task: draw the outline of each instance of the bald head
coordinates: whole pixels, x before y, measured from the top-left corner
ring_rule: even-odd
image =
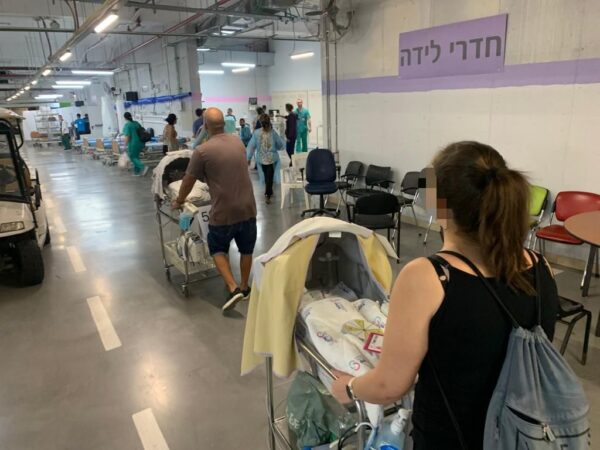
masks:
[[[224,133],[224,127],[225,125],[223,112],[217,108],[211,107],[206,110],[203,115],[204,119],[204,123],[210,136],[216,135],[217,134]]]

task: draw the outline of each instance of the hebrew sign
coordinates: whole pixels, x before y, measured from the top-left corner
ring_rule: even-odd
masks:
[[[429,28],[400,34],[399,41],[400,54],[399,61],[399,77],[405,79],[501,72],[504,68],[504,56],[507,20],[507,14],[500,15]]]

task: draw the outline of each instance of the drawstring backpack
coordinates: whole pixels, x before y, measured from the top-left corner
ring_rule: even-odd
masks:
[[[543,263],[541,256],[536,260],[530,252],[534,267],[535,276],[537,324],[530,330],[521,327],[493,287],[474,264],[461,254],[450,251],[440,251],[457,257],[469,266],[482,282],[511,323],[513,328],[510,335],[505,359],[487,411],[483,445],[483,450],[587,450],[591,448],[590,428],[587,417],[589,406],[583,389],[577,377],[562,356],[551,343],[541,326],[541,293],[540,272]],[[468,450],[457,420],[446,396],[430,354],[427,359],[462,448]],[[446,261],[436,255],[429,257],[445,289],[447,276],[440,264],[448,265]]]

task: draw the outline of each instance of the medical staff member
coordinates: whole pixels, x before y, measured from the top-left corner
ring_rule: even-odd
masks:
[[[312,132],[312,125],[310,113],[307,109],[303,107],[303,99],[297,99],[297,108],[295,112],[297,116],[297,128],[296,149],[296,153],[304,152],[308,152],[308,133]]]
[[[128,155],[134,167],[134,176],[145,176],[149,168],[142,163],[139,157],[140,153],[145,145],[141,140],[138,133],[142,126],[138,122],[133,120],[130,112],[125,112],[124,117],[126,120],[123,130],[123,135],[125,136],[125,140]]]

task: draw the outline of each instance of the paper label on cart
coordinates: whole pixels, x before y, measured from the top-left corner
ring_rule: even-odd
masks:
[[[370,333],[365,343],[363,348],[368,351],[375,353],[381,353],[383,344],[384,335],[379,333]]]
[[[198,221],[203,238],[206,240],[209,231],[208,226],[210,217],[211,205],[206,205],[198,208],[198,212],[197,215]]]
[[[329,232],[329,237],[332,238],[341,238],[342,236],[342,232],[336,231],[331,231],[333,232]]]

